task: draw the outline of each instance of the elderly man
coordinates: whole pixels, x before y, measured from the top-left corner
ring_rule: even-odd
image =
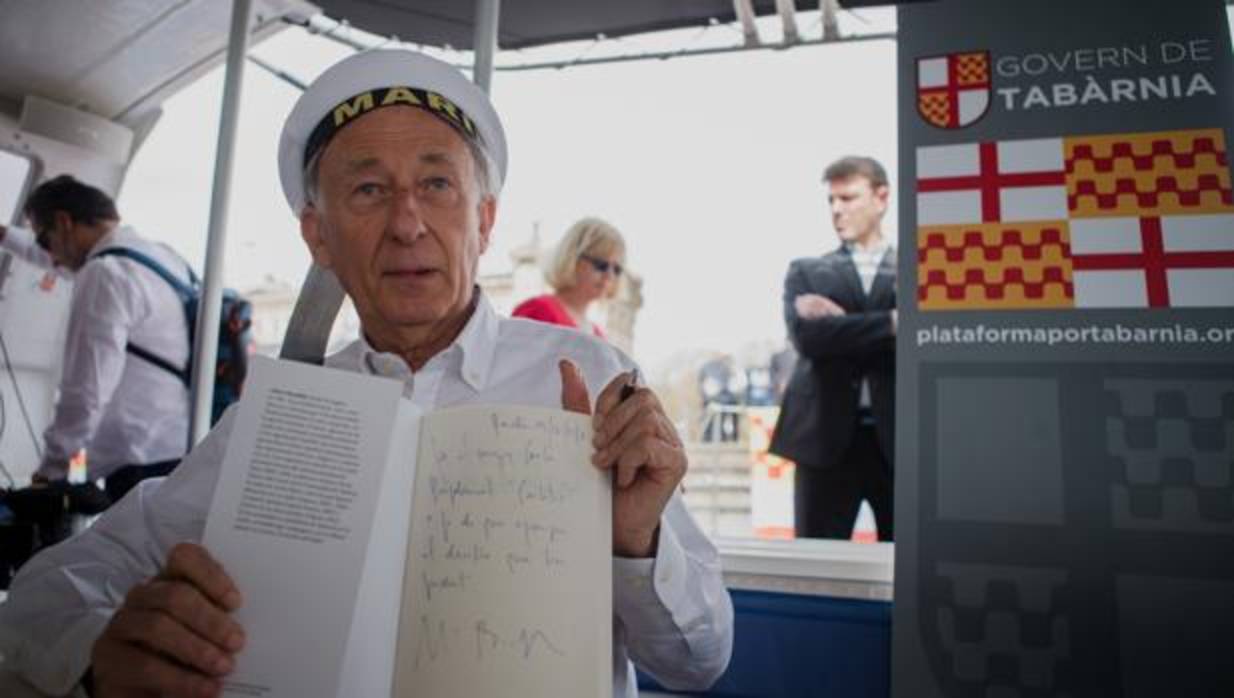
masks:
[[[410,400],[427,409],[470,403],[526,404],[590,411],[594,401],[595,467],[615,469],[613,512],[614,696],[635,697],[634,663],[670,687],[704,688],[724,670],[732,647],[732,607],[721,579],[716,552],[690,518],[676,492],[687,465],[681,443],[651,390],[639,388],[624,401],[619,397],[633,367],[627,358],[593,337],[548,325],[499,318],[475,284],[478,259],[490,242],[506,165],[505,137],[488,98],[453,68],[426,56],[405,51],[374,51],[350,57],[326,71],[306,90],[287,119],[279,147],[282,184],[316,264],[334,271],[356,305],[364,337],[326,361],[335,368],[400,377]],[[48,692],[64,692],[83,680],[96,695],[216,696],[244,642],[244,631],[230,616],[244,595],[198,542],[235,414],[233,410],[169,479],[148,483],[82,536],[43,554],[23,569],[0,616],[4,652],[27,678]]]

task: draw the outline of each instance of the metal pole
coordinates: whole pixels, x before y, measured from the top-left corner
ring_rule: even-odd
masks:
[[[820,5],[822,14],[823,26],[823,37],[825,41],[834,41],[840,39],[840,33],[838,20],[839,6],[837,0],[821,0]]]
[[[578,66],[607,64],[636,61],[665,60],[676,58],[753,51],[786,50],[781,44],[761,44],[757,46],[739,45],[697,49],[668,51],[590,58],[504,65],[498,68],[498,72],[555,69],[568,68]],[[821,39],[799,40],[792,48],[809,46],[886,40],[895,41],[898,35],[894,32],[844,36],[835,40]]]
[[[755,47],[761,45],[761,41],[756,22],[756,13],[752,5],[752,0],[733,0],[734,11],[742,27],[742,31],[744,39],[744,43],[746,47]]]
[[[494,56],[498,48],[498,29],[500,6],[500,0],[476,0],[475,11],[476,16],[473,45],[475,63],[473,73],[473,82],[488,94],[491,90]]]
[[[800,34],[797,26],[795,17],[796,11],[793,0],[776,0],[776,8],[782,22],[784,35],[783,44],[788,45],[796,43],[800,38]]]
[[[246,56],[249,61],[254,63],[274,76],[289,84],[302,92],[307,89],[307,84],[301,81],[290,74],[253,55]]]
[[[218,333],[221,309],[223,259],[237,119],[248,45],[252,0],[234,0],[233,5],[213,184],[202,295],[196,323],[193,370],[190,445],[198,443],[209,430],[212,406]]]

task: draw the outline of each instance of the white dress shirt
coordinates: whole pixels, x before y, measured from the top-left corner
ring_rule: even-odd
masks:
[[[874,247],[866,248],[850,243],[845,244],[858,273],[862,286],[864,294],[868,297],[871,291],[875,278],[885,256],[890,249],[890,244],[883,242],[879,245]],[[859,407],[869,408],[872,403],[868,380],[862,378],[859,401]]]
[[[0,606],[0,651],[17,671],[42,690],[57,694],[69,691],[85,672],[93,643],[130,587],[158,572],[170,548],[179,541],[200,541],[236,410],[229,410],[214,430],[184,460],[170,478],[145,480],[88,531],[31,559],[15,579],[7,602]],[[647,559],[613,559],[613,698],[636,698],[637,689],[632,661],[668,688],[703,689],[715,680],[727,666],[732,644],[733,610],[721,576],[718,555],[675,493],[662,516],[656,557]],[[634,364],[605,342],[571,329],[527,320],[499,318],[484,297],[457,340],[413,374],[399,356],[375,352],[361,339],[326,360],[329,367],[402,378],[405,396],[425,410],[468,403],[561,407],[558,361],[567,357],[579,365],[593,399],[611,379]]]
[[[188,390],[179,378],[125,350],[130,342],[177,366],[186,365],[190,352],[187,324],[182,302],[167,282],[146,267],[130,259],[113,256],[93,259],[98,252],[111,247],[127,247],[149,255],[187,283],[187,263],[169,248],[141,238],[130,228],[122,225],[101,238],[91,250],[87,263],[72,276],[74,281],[59,390],[53,420],[44,433],[44,451],[38,474],[51,479],[65,478],[67,461],[82,448],[86,451],[89,479],[104,477],[121,466],[151,464],[178,458],[186,451],[189,413]],[[51,258],[35,244],[30,231],[9,226],[3,245],[28,261],[48,268]]]
[[[873,283],[883,259],[890,248],[889,243],[883,242],[877,246],[866,248],[850,243],[845,243],[858,273],[864,293],[868,296],[871,291]]]

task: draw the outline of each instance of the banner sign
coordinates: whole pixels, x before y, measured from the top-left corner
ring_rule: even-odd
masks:
[[[1234,645],[1234,218],[1230,158],[1234,119],[1234,72],[1226,9],[1222,0],[1038,0],[940,0],[899,8],[900,196],[900,310],[897,347],[896,564],[892,678],[896,698],[1234,695],[1230,650]]]

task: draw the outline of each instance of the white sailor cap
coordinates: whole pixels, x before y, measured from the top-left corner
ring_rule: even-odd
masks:
[[[304,168],[314,155],[324,148],[334,134],[360,116],[382,106],[407,105],[421,107],[450,124],[465,138],[477,144],[489,157],[496,170],[491,177],[498,193],[504,181],[507,167],[507,146],[501,122],[487,95],[454,67],[424,54],[407,50],[372,50],[353,55],[330,67],[311,83],[297,101],[286,120],[281,134],[278,154],[280,178],[285,196],[294,213],[298,216],[307,202],[304,190]]]

